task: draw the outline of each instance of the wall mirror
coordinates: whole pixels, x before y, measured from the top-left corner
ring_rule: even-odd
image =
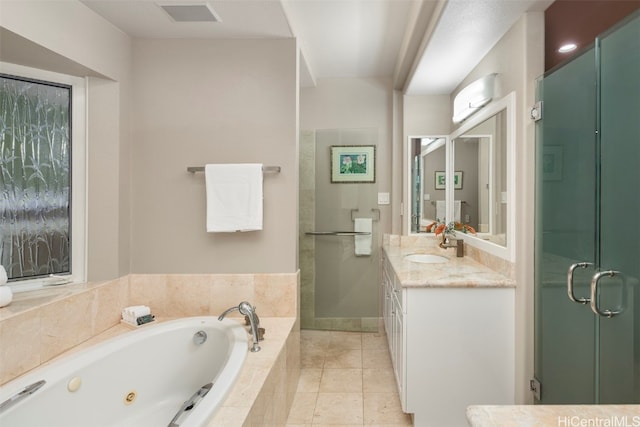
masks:
[[[446,215],[444,176],[446,168],[446,146],[447,136],[421,136],[409,138],[409,152],[411,167],[411,224],[410,231],[417,234],[437,218],[444,219]]]
[[[437,218],[447,223],[454,220],[471,225],[477,231],[476,235],[457,233],[457,238],[462,238],[470,245],[510,261],[514,260],[515,248],[514,200],[513,193],[515,182],[515,92],[491,103],[462,123],[460,127],[448,136],[409,138],[409,168],[411,174],[409,179],[411,207],[409,233],[423,233],[427,225]],[[432,149],[423,149],[423,140],[434,140]]]
[[[474,228],[481,237],[502,246],[506,246],[506,211],[507,207],[506,176],[506,110],[502,110],[453,140],[454,170],[464,177],[463,185],[454,186],[454,220],[467,224]]]

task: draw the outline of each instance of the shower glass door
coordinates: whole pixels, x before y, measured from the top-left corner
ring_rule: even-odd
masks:
[[[594,264],[596,256],[595,237],[596,233],[596,180],[595,93],[594,89],[596,77],[593,65],[594,50],[590,50],[562,68],[544,77],[538,84],[538,91],[543,101],[544,118],[537,123],[536,134],[537,141],[536,248],[536,339],[535,375],[543,387],[541,403],[579,403],[593,400],[594,377],[585,373],[595,371],[595,317],[586,305],[574,303],[568,298],[566,284],[568,266],[581,262]],[[592,265],[575,270],[573,284],[576,298],[588,298],[590,279],[594,271]]]
[[[635,224],[640,217],[640,43],[640,19],[637,14],[596,40],[594,47],[568,63],[544,76],[538,83],[538,96],[542,103],[543,118],[536,123],[536,177],[535,376],[541,385],[540,403],[555,404],[584,403],[640,403],[640,313],[639,308],[640,228]]]
[[[617,272],[613,275],[606,274],[597,285],[599,300],[596,308],[601,311],[609,310],[620,313],[610,317],[597,316],[599,324],[599,385],[596,395],[599,403],[640,403],[640,227],[637,223],[640,219],[640,13],[618,29],[603,36],[596,41],[599,57],[599,116],[601,137],[600,148],[600,219],[599,224],[600,270]]]
[[[378,228],[380,213],[377,206],[377,182],[332,182],[331,147],[353,147],[377,145],[378,129],[331,129],[304,132],[301,136],[301,192],[301,236],[301,320],[302,328],[351,331],[377,331],[380,312],[378,300],[379,286],[379,256],[380,240]],[[355,220],[360,218],[371,219],[371,234],[355,235]],[[371,250],[369,254],[356,255],[356,238],[366,247],[369,239]]]

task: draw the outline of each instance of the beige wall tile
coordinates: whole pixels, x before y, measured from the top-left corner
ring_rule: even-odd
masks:
[[[215,315],[219,315],[231,306],[238,306],[240,302],[247,301],[254,305],[253,299],[254,297],[254,275],[246,274],[228,275],[221,274],[212,276],[213,286],[210,302],[210,312]],[[232,314],[232,316],[241,317],[237,312]]]
[[[92,337],[99,334],[119,323],[121,316],[121,310],[128,305],[128,277],[122,278],[107,282],[95,289],[96,297],[94,301]]]
[[[245,366],[237,379],[229,396],[224,403],[225,406],[242,407],[250,407],[256,399],[268,376],[269,369]],[[247,357],[251,357],[252,355],[248,353]]]
[[[287,408],[291,408],[292,403],[296,393],[301,371],[300,358],[300,330],[299,328],[300,322],[297,320],[286,342],[286,373],[287,381],[286,388],[287,392],[286,399]]]
[[[222,407],[218,409],[213,420],[208,425],[208,427],[243,427],[245,421],[248,417],[249,413],[249,407]]]
[[[214,314],[210,312],[213,289],[213,282],[212,275],[191,275],[167,275],[167,300],[165,304],[166,315],[172,317],[183,317],[200,316]]]
[[[27,371],[36,367],[40,364],[41,356],[41,342],[39,338],[41,327],[41,315],[40,310],[31,310],[4,320],[0,324],[0,384],[3,384],[13,379]]]
[[[278,317],[282,316],[291,317],[295,317],[297,312],[297,298],[298,278],[297,274],[257,274],[255,277],[255,304],[259,309],[263,316]]]
[[[43,306],[41,310],[41,329],[40,333],[41,343],[41,362],[47,361],[72,347],[85,341],[92,336],[93,326],[93,321],[91,317],[97,293],[93,291],[89,291],[72,296],[64,300]]]
[[[157,316],[163,317],[167,316],[166,306],[168,298],[167,285],[167,276],[163,274],[135,274],[129,276],[129,306],[138,305],[146,305],[150,307],[152,313]]]
[[[318,393],[297,393],[294,399],[287,422],[293,424],[312,424]]]

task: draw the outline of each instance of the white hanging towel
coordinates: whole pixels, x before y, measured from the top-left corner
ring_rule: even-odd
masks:
[[[446,215],[446,208],[444,200],[437,200],[436,203],[436,217],[439,221],[444,222]],[[454,221],[460,222],[461,214],[461,200],[454,200]]]
[[[461,201],[459,200],[455,200],[454,203],[454,221],[461,222]]]
[[[8,282],[8,278],[7,273],[3,265],[0,265],[0,286],[4,285]]]
[[[371,255],[372,245],[372,218],[355,218],[354,223],[354,232],[368,232],[368,235],[357,235],[354,237],[355,251],[355,256],[366,256]]]
[[[229,232],[262,230],[263,222],[263,179],[262,164],[206,164],[205,170],[207,217],[207,232]]]
[[[441,222],[445,222],[446,212],[446,208],[445,201],[443,200],[437,200],[436,203],[436,219]]]

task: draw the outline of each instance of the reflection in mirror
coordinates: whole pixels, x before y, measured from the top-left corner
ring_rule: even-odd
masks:
[[[424,230],[426,226],[436,220],[436,218],[444,220],[445,214],[445,191],[443,182],[438,183],[435,177],[444,176],[445,166],[446,138],[437,136],[427,136],[410,138],[411,167],[412,171],[411,190],[412,211],[411,220],[411,232],[418,233]]]
[[[453,140],[454,160],[454,168],[456,172],[461,172],[464,181],[454,187],[454,212],[455,220],[468,224],[477,229],[478,237],[506,247],[507,196],[507,177],[506,110],[502,110]]]
[[[477,230],[477,234],[456,233],[456,238],[487,253],[513,262],[515,258],[515,215],[513,190],[515,183],[515,91],[502,98],[491,102],[480,111],[468,118],[450,135],[440,136],[409,137],[406,161],[407,181],[405,199],[411,202],[406,204],[406,230],[410,233],[426,232],[426,226],[436,219],[448,223],[455,219],[468,224]],[[423,151],[422,144],[424,138],[426,144],[432,140],[444,142],[444,147],[439,146],[440,142]],[[445,208],[441,218],[438,213],[438,205],[442,206],[446,199]],[[445,184],[445,176],[452,181],[451,186],[447,181],[445,190],[441,190],[441,184]],[[436,177],[441,178],[436,184]]]

